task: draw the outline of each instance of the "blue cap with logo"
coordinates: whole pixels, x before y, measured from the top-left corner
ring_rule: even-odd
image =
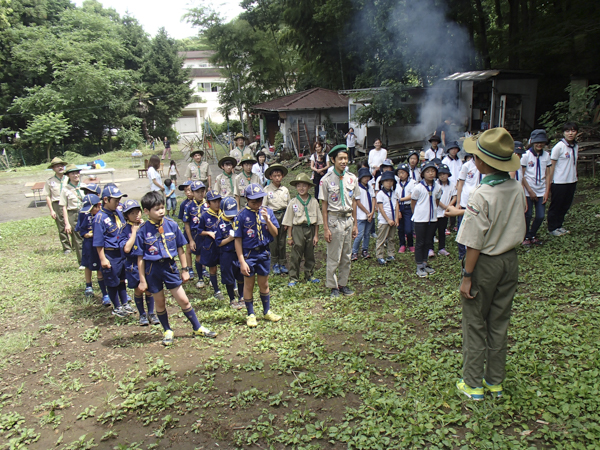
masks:
[[[245,188],[244,192],[247,199],[252,200],[265,197],[266,195],[265,191],[264,191],[263,187],[258,184],[251,184]]]
[[[393,169],[394,165],[391,159],[385,159],[382,163],[380,167],[382,168],[385,167],[392,167]]]
[[[238,209],[236,200],[232,197],[226,197],[222,200],[221,205],[221,207],[223,214],[225,217],[230,218],[235,217],[238,213]]]
[[[82,184],[81,189],[86,190],[90,192],[94,193],[99,196],[101,193],[101,189],[99,185],[97,184],[92,183],[90,184]]]
[[[451,178],[451,172],[449,168],[446,164],[443,164],[439,166],[438,170],[438,174],[448,174]]]
[[[87,213],[96,205],[100,203],[101,201],[97,194],[89,194],[84,196],[82,202],[82,206],[80,210],[80,212]]]
[[[421,167],[421,172],[424,173],[426,169],[433,168],[436,172],[437,175],[438,170],[437,166],[431,161],[430,161],[426,163]]]
[[[192,181],[190,180],[188,180],[178,186],[178,188],[180,191],[184,191],[186,187],[191,185],[192,183]]]
[[[141,207],[138,201],[131,199],[125,202],[123,206],[122,212],[125,213],[135,208],[140,208],[141,210]]]
[[[222,198],[218,191],[214,190],[209,190],[206,194],[206,200],[209,201],[218,200]]]
[[[116,198],[127,197],[127,195],[122,193],[119,189],[119,188],[114,185],[106,185],[103,190],[102,193],[102,198],[108,197],[109,198]]]
[[[207,188],[206,187],[201,181],[192,181],[190,185],[190,189],[193,191],[196,191],[203,188]]]

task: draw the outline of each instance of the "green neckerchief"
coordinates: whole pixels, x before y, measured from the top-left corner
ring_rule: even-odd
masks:
[[[250,185],[250,182],[253,174],[252,171],[248,177],[244,171],[241,173],[243,173],[247,180]]]
[[[308,204],[309,204],[311,200],[311,196],[312,195],[308,194],[308,198],[306,202],[303,201],[299,194],[298,194],[296,198],[303,206],[307,221],[307,226],[310,226],[311,224],[308,209]]]
[[[228,178],[229,178],[230,185],[232,194],[233,196],[234,191],[234,187],[232,179],[233,172],[232,174],[228,174],[224,171],[223,170],[223,175],[224,175]]]
[[[194,161],[193,161],[197,168],[198,174],[198,178],[200,178],[200,169],[202,165],[203,162],[201,161],[199,164]]]
[[[343,180],[344,172],[340,175],[334,167],[333,170],[334,174],[339,177],[340,196],[341,196],[342,207],[345,207],[344,189]]]
[[[508,172],[497,172],[486,176],[481,180],[480,184],[483,184],[492,186],[492,187],[497,185],[503,183],[511,178]]]
[[[54,177],[58,179],[60,183],[60,186],[59,193],[62,193],[62,191],[64,183],[64,174],[62,178],[59,178],[55,173]]]
[[[76,194],[79,199],[80,203],[81,202],[83,198],[80,189],[80,183],[76,184],[78,185],[73,185],[69,180],[68,185],[69,185],[74,188]]]

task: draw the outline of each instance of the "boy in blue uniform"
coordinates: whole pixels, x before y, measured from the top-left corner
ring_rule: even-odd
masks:
[[[125,255],[125,273],[128,287],[134,290],[134,300],[140,316],[139,323],[142,326],[148,326],[151,321],[154,326],[160,323],[154,311],[154,299],[151,293],[146,292],[146,304],[148,308],[148,313],[145,312],[144,305],[144,292],[138,288],[140,280],[139,275],[137,256],[132,254],[132,250],[135,245],[138,230],[143,223],[140,204],[135,200],[127,200],[123,207],[123,214],[127,221],[122,233],[121,246]]]
[[[120,247],[121,233],[125,224],[124,216],[118,209],[121,198],[126,196],[116,186],[106,185],[102,193],[102,207],[94,219],[93,228],[93,245],[96,249],[99,257],[103,275],[113,309],[112,314],[121,317],[125,317],[129,314],[134,314],[133,310],[128,304],[125,280],[124,264],[125,260]]]
[[[219,263],[219,251],[218,246],[215,241],[215,237],[220,219],[220,213],[221,195],[215,190],[208,190],[206,197],[209,208],[200,215],[198,222],[197,228],[200,238],[199,244],[197,241],[197,251],[200,251],[200,264],[209,268],[210,282],[214,290],[214,297],[220,300],[224,299],[218,285],[217,272],[217,266]]]
[[[100,269],[100,263],[98,255],[92,244],[93,229],[92,231],[94,216],[99,212],[101,205],[101,201],[97,194],[89,194],[84,196],[75,231],[79,233],[83,238],[82,249],[82,264],[85,268],[85,275],[86,287],[84,293],[86,297],[93,297],[92,278],[92,271],[97,271],[98,283],[103,295],[103,304],[110,305],[110,301]]]
[[[221,275],[221,281],[226,287],[230,302],[230,306],[235,309],[240,309],[244,307],[243,296],[237,301],[235,293],[235,283],[237,282],[239,292],[243,292],[244,281],[239,268],[234,263],[237,259],[234,240],[233,221],[238,213],[237,203],[235,198],[231,197],[225,197],[222,202],[222,211],[220,220],[215,235],[215,242],[219,249],[219,256]]]
[[[188,180],[178,186],[179,191],[184,191],[186,198],[181,202],[179,211],[178,215],[178,219],[183,222],[186,207],[194,198],[192,191],[189,187],[192,182]],[[189,265],[192,260],[191,255],[191,249],[189,243],[186,246],[186,259]],[[188,269],[190,276],[190,280],[193,280],[195,276],[191,264]]]
[[[192,200],[187,204],[183,218],[185,233],[189,243],[187,247],[190,248],[190,253],[195,255],[195,263],[198,275],[198,281],[196,285],[197,288],[204,288],[204,271],[200,259],[201,241],[200,232],[198,228],[199,219],[202,214],[208,207],[205,201],[204,196],[206,188],[202,181],[191,181],[189,188],[193,196]],[[191,266],[191,258],[189,262]]]
[[[164,329],[163,344],[167,346],[172,344],[174,335],[169,323],[163,286],[169,289],[171,293],[192,325],[194,335],[215,338],[217,334],[201,326],[182,286],[182,282],[187,282],[189,278],[183,246],[187,243],[180,229],[173,220],[165,216],[165,202],[162,193],[154,191],[145,194],[141,201],[142,207],[149,220],[140,227],[132,253],[138,256],[138,266],[140,282],[137,288],[141,291],[147,291],[154,295],[157,315],[160,322]],[[179,257],[183,269],[181,278],[174,257]]]
[[[279,225],[271,209],[262,206],[263,199],[266,195],[264,189],[259,184],[251,184],[245,188],[245,196],[248,202],[245,208],[239,212],[233,225],[235,241],[235,248],[241,273],[244,277],[243,296],[248,315],[246,324],[250,327],[257,327],[253,304],[253,291],[255,283],[255,274],[258,279],[259,290],[265,319],[274,322],[280,321],[281,317],[273,313],[270,309],[270,294],[268,280],[268,276],[270,269],[270,256],[269,245],[278,233]]]

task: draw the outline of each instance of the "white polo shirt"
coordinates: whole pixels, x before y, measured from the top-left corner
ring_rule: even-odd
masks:
[[[396,188],[396,193],[398,200],[401,205],[410,205],[412,200],[401,202],[400,199],[408,196],[412,196],[412,193],[416,185],[416,183],[411,179],[407,179],[406,184],[403,186],[404,183],[398,181]]]
[[[458,180],[464,180],[464,184],[462,190],[460,201],[460,207],[466,208],[471,191],[475,189],[480,183],[482,177],[479,171],[475,165],[474,160],[472,159],[463,165],[459,174]]]
[[[367,189],[362,188],[359,182],[360,201],[363,206],[368,210],[370,210],[369,205],[369,201],[367,193],[371,196],[371,203],[372,205],[376,203],[375,193],[371,184],[367,182]],[[362,209],[357,207],[357,220],[367,220],[367,215]]]
[[[424,185],[424,180],[416,185],[412,193],[412,199],[417,201],[413,212],[412,219],[413,222],[437,222],[437,210],[436,199],[438,202],[442,194],[439,184],[434,182],[431,192],[431,196],[433,203],[430,200],[430,192]]]
[[[565,139],[564,139],[555,145],[551,152],[551,160],[556,162],[553,179],[552,182],[556,184],[565,184],[574,183],[578,181],[577,172],[578,146],[575,142],[574,146],[569,146]]]
[[[453,159],[447,155],[442,161],[443,164],[447,165],[451,173],[451,177],[450,179],[456,183],[458,182],[458,178],[463,164],[460,158]]]
[[[545,150],[538,157],[534,150],[529,150],[521,156],[521,165],[523,168],[523,176],[537,197],[540,197],[544,195],[546,190],[546,171],[548,166],[551,166],[551,162],[550,155]],[[529,192],[525,189],[525,196],[530,197]]]
[[[435,150],[430,147],[425,153],[425,158],[427,161],[431,161],[435,158],[442,159],[444,154],[444,149],[439,147],[437,148],[439,149]]]
[[[435,181],[440,186],[441,192],[440,202],[447,206],[450,202],[453,196],[456,196],[456,184],[453,180],[449,178],[448,180],[448,184],[441,184],[439,180]],[[437,218],[443,218],[444,216],[445,209],[438,205],[437,212]]]
[[[393,220],[396,218],[395,211],[395,205],[397,204],[398,198],[395,191],[391,191],[387,193],[382,189],[376,194],[377,203],[383,205],[383,209],[389,220]],[[378,213],[378,220],[379,224],[387,224],[386,220],[381,213]]]

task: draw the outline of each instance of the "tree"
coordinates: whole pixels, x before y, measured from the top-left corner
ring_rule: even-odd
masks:
[[[57,144],[68,135],[71,127],[68,123],[67,119],[63,118],[62,114],[50,113],[35,116],[33,120],[29,122],[27,127],[22,132],[24,139],[33,144],[46,146],[47,156],[48,163],[50,161],[50,149],[53,144]]]

